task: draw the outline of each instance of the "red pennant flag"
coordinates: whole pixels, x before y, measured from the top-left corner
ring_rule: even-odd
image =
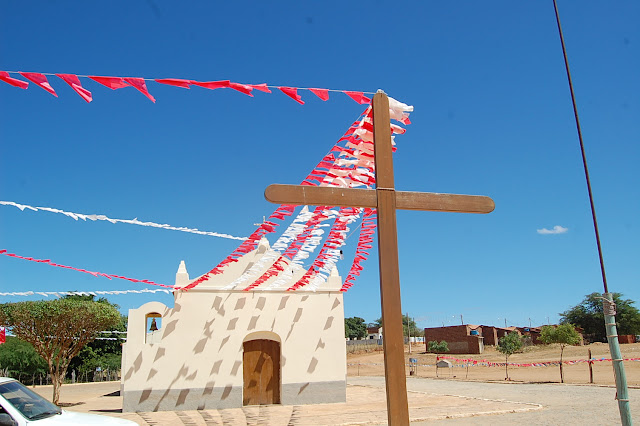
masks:
[[[346,91],[342,91],[355,101],[360,104],[367,104],[371,103],[371,99],[367,98],[369,97],[364,96],[363,92]]]
[[[20,72],[20,74],[42,88],[56,97],[59,97],[49,83],[45,75],[38,73],[34,73]]]
[[[272,93],[270,89],[268,87],[266,83],[261,83],[263,84],[252,85],[248,85],[256,89],[266,93]]]
[[[304,101],[301,100],[301,98],[297,93],[297,88],[287,87],[277,87],[285,94],[293,99],[297,102],[304,105]]]
[[[21,80],[10,77],[9,73],[8,73],[4,71],[0,71],[0,80],[1,80],[13,86],[25,89],[28,87],[29,83]]]
[[[202,87],[209,89],[226,88],[230,87],[230,82],[229,80],[225,80],[223,81],[218,81],[202,82],[192,81],[193,84]]]
[[[72,87],[72,89],[78,93],[86,102],[92,102],[92,96],[91,92],[83,88],[81,84],[77,75],[71,74],[55,74],[60,78]]]
[[[253,89],[253,87],[248,85],[244,85],[244,84],[230,82],[229,87],[235,90],[250,96],[252,97],[254,96],[250,93]]]
[[[162,84],[185,88],[189,89],[191,84],[193,84],[194,83],[190,80],[178,79],[170,78],[168,79],[155,79],[156,82]]]
[[[113,90],[121,88],[128,87],[129,85],[122,78],[118,77],[91,76],[87,76],[91,79]]]
[[[156,101],[154,97],[149,93],[144,79],[142,78],[136,78],[130,77],[132,78],[124,78],[124,81],[130,84],[147,97],[153,102],[155,103]]]
[[[328,89],[323,89],[313,88],[308,89],[317,96],[324,101],[326,101],[330,98],[329,97]]]
[[[0,327],[0,344],[2,344],[6,342],[6,334],[5,327]]]

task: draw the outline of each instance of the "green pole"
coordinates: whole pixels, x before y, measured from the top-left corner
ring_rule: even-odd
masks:
[[[561,43],[573,107],[577,130],[583,162],[583,166],[586,180],[596,240],[604,288],[603,301],[605,324],[606,330],[615,376],[618,403],[621,420],[623,426],[631,426],[632,422],[629,404],[628,391],[625,372],[620,351],[619,344],[615,322],[615,306],[612,295],[609,291],[606,278],[603,256],[595,210],[586,157],[579,119],[575,96],[569,66],[556,0],[553,0],[557,25]]]
[[[606,331],[615,377],[618,403],[622,426],[630,426],[633,424],[631,416],[628,391],[626,376],[618,339],[615,317],[616,311],[616,307],[611,293],[604,293],[603,306]]]

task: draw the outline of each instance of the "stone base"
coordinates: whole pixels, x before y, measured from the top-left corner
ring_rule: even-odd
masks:
[[[242,407],[243,387],[228,386],[224,387],[185,389],[147,390],[123,390],[123,412],[143,412],[185,410],[200,410],[215,409],[238,408]],[[318,382],[283,384],[281,390],[281,405],[297,405],[346,402],[346,381],[333,381],[331,382]]]

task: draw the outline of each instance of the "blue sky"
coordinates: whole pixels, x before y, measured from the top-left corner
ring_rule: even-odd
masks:
[[[112,3],[8,2],[0,17],[0,70],[155,78],[178,78],[366,91],[382,88],[391,96],[416,107],[406,134],[398,137],[395,159],[396,188],[406,190],[487,195],[495,200],[496,210],[488,215],[398,212],[399,253],[403,309],[425,327],[464,322],[517,325],[556,322],[560,313],[602,286],[587,192],[552,2],[473,1],[384,3],[322,2],[147,2]],[[87,104],[59,79],[51,77],[58,99],[32,84],[25,91],[0,82],[0,200],[125,219],[137,219],[245,236],[276,207],[263,200],[263,190],[270,183],[299,183],[364,109],[344,95],[334,93],[326,103],[303,91],[303,106],[279,93],[256,93],[254,99],[230,90],[183,89],[148,83],[155,105],[133,88],[112,91],[84,78],[81,83],[93,92],[94,102]],[[640,189],[640,78],[640,5],[632,1],[604,2],[559,1],[591,175],[610,290],[640,301]],[[192,278],[209,270],[238,245],[237,241],[107,222],[77,222],[64,216],[0,206],[0,249],[81,268],[172,284],[180,260],[185,260]],[[143,286],[0,256],[0,291],[111,290],[135,289]],[[374,321],[380,313],[377,253],[374,249],[362,275],[345,297],[345,314]],[[171,303],[171,296],[125,295],[109,298],[125,311],[153,299]],[[539,234],[537,229],[567,228],[560,234]],[[23,297],[0,297],[0,302],[27,300]],[[340,265],[344,276],[351,259]]]

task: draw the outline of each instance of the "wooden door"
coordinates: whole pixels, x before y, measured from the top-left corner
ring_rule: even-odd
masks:
[[[261,405],[276,404],[280,403],[280,343],[272,340],[252,340],[244,343],[243,364],[244,391],[243,394],[243,405]]]

